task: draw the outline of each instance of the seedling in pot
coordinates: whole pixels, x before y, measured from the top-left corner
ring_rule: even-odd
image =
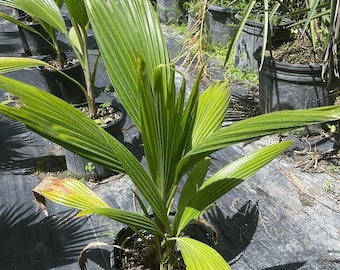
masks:
[[[87,102],[89,109],[90,117],[96,116],[96,111],[94,85],[95,79],[100,57],[100,52],[98,55],[92,70],[90,66],[88,47],[88,40],[89,21],[83,0],[5,0],[0,0],[0,4],[18,9],[24,11],[30,16],[38,21],[48,33],[49,37],[52,42],[48,41],[54,49],[55,56],[58,62],[58,65],[62,70],[65,66],[65,58],[64,54],[59,47],[56,33],[59,32],[65,36],[76,56],[77,60],[81,66],[84,74],[86,87],[84,88],[81,84],[77,84],[82,90]],[[69,17],[72,24],[71,28],[68,30],[61,12],[61,7],[64,2],[67,8]],[[36,32],[32,27],[26,26],[19,21],[5,14],[0,13],[0,17],[4,18],[23,27],[29,31]],[[62,73],[59,68],[49,65],[41,65],[37,59],[36,65],[39,66],[48,67]],[[13,57],[13,63],[20,61],[19,59]],[[68,76],[69,79],[74,80]]]

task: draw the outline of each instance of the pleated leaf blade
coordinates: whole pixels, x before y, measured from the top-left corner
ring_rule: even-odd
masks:
[[[228,264],[218,252],[211,247],[197,240],[185,237],[179,237],[175,238],[181,252],[187,270],[217,270],[215,269],[224,270],[231,270],[231,268]]]

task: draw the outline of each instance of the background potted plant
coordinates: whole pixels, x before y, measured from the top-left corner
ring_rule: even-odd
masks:
[[[257,71],[258,67],[256,58],[254,56],[259,47],[263,48],[260,54],[261,58],[261,63],[263,62],[265,49],[273,46],[277,46],[290,39],[290,30],[285,26],[291,22],[288,20],[284,20],[281,15],[287,11],[282,6],[280,1],[254,0],[244,3],[243,1],[236,16],[238,23],[237,29],[229,44],[225,61],[225,66],[232,59],[235,66],[245,71]],[[235,5],[239,5],[238,0]]]
[[[260,112],[264,113],[277,110],[286,109],[299,109],[334,104],[335,97],[332,93],[337,87],[339,80],[336,80],[338,64],[333,65],[337,62],[338,57],[335,45],[336,43],[332,37],[339,27],[339,20],[335,20],[338,9],[339,1],[309,1],[301,3],[297,2],[288,3],[283,7],[287,10],[286,14],[293,23],[289,26],[294,30],[295,36],[291,42],[285,43],[280,47],[269,50],[259,74],[259,92]],[[327,70],[327,74],[322,75],[322,70],[324,65],[328,60],[333,61]],[[331,47],[335,48],[331,54],[331,59],[327,59],[327,47],[329,52]]]
[[[266,44],[268,40],[277,43],[281,43],[289,39],[290,35],[290,30],[283,29],[274,15],[279,12],[279,4],[275,2],[261,1],[240,1],[226,0],[218,1],[196,0],[187,2],[186,7],[194,10],[194,22],[190,28],[184,39],[185,47],[181,57],[185,56],[185,62],[189,62],[189,67],[195,60],[198,67],[201,64],[207,54],[208,55],[207,51],[211,48],[210,44],[219,46],[221,45],[227,47],[227,55],[224,65],[229,64],[232,57],[235,66],[243,70],[257,70],[257,62],[253,55],[260,45]],[[270,34],[270,39],[266,38]],[[271,12],[268,11],[270,6]]]
[[[208,1],[207,12],[207,22],[210,36],[210,40],[213,45],[218,45],[227,46],[228,43],[234,35],[236,30],[238,21],[234,16],[241,11],[245,10],[249,2],[249,1],[222,0],[221,0],[214,0]]]
[[[30,56],[41,55],[53,53],[53,46],[45,40],[51,41],[48,34],[39,22],[24,12],[20,10],[14,9],[15,18],[19,21],[27,25],[35,30],[34,32],[28,30],[24,27],[18,26],[18,28],[24,52],[25,55]],[[6,18],[10,20],[12,18]]]
[[[57,95],[62,97],[72,103],[80,103],[86,101],[89,107],[89,111],[90,117],[94,117],[96,113],[95,95],[94,90],[94,83],[100,55],[98,55],[94,65],[91,70],[88,52],[88,39],[89,22],[83,1],[79,0],[73,1],[66,0],[62,1],[46,0],[23,0],[1,0],[0,4],[12,7],[23,11],[40,23],[43,28],[49,34],[48,38],[52,41],[47,40],[52,47],[57,61],[56,68],[50,68],[57,77],[56,80],[60,80],[65,77],[62,73],[66,73],[69,82],[70,77],[73,79],[78,77],[80,82],[77,86],[66,84],[62,90],[64,92]],[[66,55],[60,48],[57,37],[57,32],[61,33],[65,36],[75,55],[76,62],[80,64],[80,76],[74,74],[79,74],[68,67],[66,67],[68,60]],[[68,29],[62,14],[61,9],[62,3],[65,3],[72,26]],[[30,31],[35,31],[31,27],[22,25],[18,20],[11,19],[11,21]],[[56,72],[57,68],[64,72]],[[85,88],[80,86],[85,85]],[[52,60],[50,57],[48,60]],[[73,65],[69,63],[68,65]]]
[[[186,21],[186,14],[185,10],[183,6],[186,1],[184,0],[156,0],[158,15],[159,13],[159,18],[162,22],[169,23],[182,23]]]
[[[63,1],[56,1],[52,0],[46,2],[45,7],[46,9],[40,6],[34,6],[35,9],[31,8],[31,4],[30,1],[15,1],[6,1],[1,1],[0,4],[8,6],[13,8],[15,13],[17,14],[16,18],[7,14],[1,12],[0,15],[3,18],[12,22],[16,24],[21,28],[25,29],[39,36],[43,39],[50,45],[50,50],[51,48],[61,66],[63,66],[63,62],[62,51],[60,50],[57,38],[57,32],[59,28],[63,27],[64,22],[61,14],[56,14],[52,9],[60,9]],[[31,26],[21,20],[21,16],[28,17],[36,23],[40,25],[43,30],[43,34]],[[56,16],[53,22],[51,22],[51,17],[47,16],[47,11],[52,13]]]
[[[142,165],[130,151],[87,117],[70,105],[55,97],[34,87],[0,75],[0,87],[19,97],[15,108],[9,102],[0,104],[0,112],[9,117],[21,121],[34,131],[71,150],[111,169],[128,174],[136,187],[136,195],[141,211],[131,211],[112,208],[82,183],[74,179],[45,178],[34,190],[40,201],[44,203],[44,197],[82,211],[77,215],[100,214],[128,225],[145,245],[138,258],[152,269],[162,269],[178,266],[179,262],[176,251],[180,252],[187,269],[230,269],[227,263],[213,248],[186,235],[186,228],[191,224],[199,221],[200,217],[210,204],[262,167],[290,146],[291,142],[283,142],[268,146],[228,164],[210,177],[206,178],[210,160],[208,155],[231,144],[298,127],[317,122],[340,119],[340,106],[335,106],[305,110],[276,112],[247,119],[222,129],[221,123],[225,117],[229,101],[230,91],[226,82],[215,82],[201,94],[199,90],[200,73],[185,103],[185,80],[178,92],[175,83],[175,69],[171,63],[161,27],[156,14],[148,1],[144,0],[127,1],[123,0],[99,1],[84,0],[98,44],[102,52],[108,73],[122,103],[141,132],[144,146],[147,169]],[[34,115],[35,111],[43,108],[43,115]],[[6,65],[1,65],[0,70],[7,69]]]
[[[82,0],[67,0],[63,1],[66,5],[71,25],[70,29],[67,27],[61,11],[61,1],[47,0],[1,0],[0,3],[24,11],[41,23],[52,41],[50,43],[54,50],[54,55],[46,58],[46,60],[53,60],[53,56],[56,55],[57,62],[56,66],[47,65],[41,61],[34,62],[27,59],[12,59],[13,63],[21,61],[42,67],[41,71],[48,79],[48,83],[53,85],[53,94],[73,104],[81,104],[86,102],[82,110],[92,119],[96,119],[97,123],[101,125],[113,135],[118,130],[112,126],[117,124],[122,118],[122,112],[118,112],[117,108],[97,103],[95,99],[95,79],[100,57],[100,54],[98,54],[92,67],[90,65],[90,56],[88,52],[88,39],[89,21],[85,7]],[[71,152],[66,150],[65,153],[67,168],[78,175],[83,176],[89,174],[84,165],[90,162]],[[67,39],[75,55],[76,65],[72,64],[74,61],[60,50],[57,37],[57,32],[62,33]],[[103,178],[110,173],[96,163],[94,172],[97,178]],[[18,20],[10,19],[12,22],[22,25]],[[29,26],[22,26],[31,31],[35,31]]]
[[[23,43],[24,51],[27,55],[31,55],[48,54],[54,52],[57,57],[61,57],[59,47],[57,40],[57,35],[56,30],[53,26],[46,22],[40,17],[33,17],[24,11],[14,7],[13,12],[14,18],[12,15],[0,12],[0,17],[18,25],[19,31],[21,35],[21,39]],[[54,2],[60,9],[63,3],[63,0],[55,0]],[[6,1],[6,5],[13,7],[12,4],[15,4],[16,1]],[[27,36],[31,32],[31,37]],[[22,3],[24,5],[26,4]]]

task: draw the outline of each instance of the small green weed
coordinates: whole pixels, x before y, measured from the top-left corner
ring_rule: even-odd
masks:
[[[187,32],[187,26],[186,24],[182,24],[174,23],[175,24],[170,24],[168,25],[169,27],[174,29],[177,33],[181,35],[185,35]]]
[[[106,102],[101,104],[98,106],[102,108],[107,108],[111,106],[111,103],[110,102]]]
[[[225,75],[227,80],[228,79],[231,83],[234,82],[243,82],[252,84],[257,85],[258,83],[258,75],[256,72],[250,71],[245,72],[231,64],[228,64],[226,68]]]
[[[109,85],[105,86],[105,87],[103,91],[103,92],[107,93],[105,92],[110,92],[111,89]]]
[[[93,162],[88,162],[85,166],[85,170],[92,174],[94,172],[95,168],[95,166]]]
[[[326,180],[325,183],[327,192],[332,193],[334,190],[332,182],[330,180]]]

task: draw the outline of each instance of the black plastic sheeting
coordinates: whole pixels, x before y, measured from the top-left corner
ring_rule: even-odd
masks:
[[[297,269],[340,269],[340,249],[339,232],[340,214],[314,201],[307,203],[303,201],[301,191],[284,177],[279,170],[288,171],[293,167],[285,157],[280,157],[262,170],[249,180],[236,188],[216,202],[205,216],[214,226],[219,235],[216,248],[234,269],[292,270]],[[22,125],[0,115],[0,269],[29,269],[42,270],[49,269],[68,270],[79,269],[77,261],[81,251],[89,242],[100,241],[112,244],[114,236],[122,226],[116,222],[96,216],[80,219],[74,217],[75,212],[52,203],[48,204],[49,216],[47,217],[39,210],[31,191],[40,181],[38,173],[57,173],[66,169],[63,150],[52,143],[28,130]],[[105,183],[93,186],[94,190],[112,206],[133,210],[135,205],[131,182],[126,175],[115,175]],[[234,146],[213,155],[210,174],[231,161],[257,148],[264,143],[279,141],[275,136],[250,143]],[[0,20],[0,56],[20,56],[22,48],[16,27]],[[114,269],[111,260],[112,247],[92,248],[88,253],[88,269]],[[143,163],[143,153],[139,134],[127,115],[123,121],[128,129],[121,135],[125,143],[138,157]],[[36,69],[10,73],[9,76],[31,83],[44,89],[46,83]],[[293,171],[302,183],[317,185],[326,181],[325,174],[309,174]],[[98,93],[110,84],[104,68],[101,63],[96,82]],[[179,51],[178,38],[165,32],[171,51]],[[111,101],[120,106],[114,91],[99,95],[100,100]],[[94,41],[90,52],[93,57],[98,53]],[[0,95],[1,100],[7,99],[8,95],[2,91]],[[189,84],[193,80],[188,74]]]

